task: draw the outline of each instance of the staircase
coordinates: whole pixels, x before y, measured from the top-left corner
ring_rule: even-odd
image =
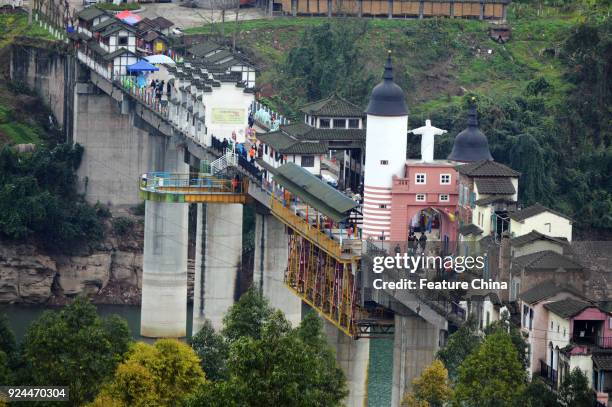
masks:
[[[216,175],[223,171],[228,167],[233,166],[237,166],[238,157],[237,154],[230,149],[227,149],[224,155],[219,158],[211,163],[210,164],[210,175]]]

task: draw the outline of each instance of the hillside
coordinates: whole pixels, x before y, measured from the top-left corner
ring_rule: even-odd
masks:
[[[440,138],[436,151],[438,158],[448,155],[454,136],[465,127],[465,106],[468,96],[476,95],[478,102],[482,129],[488,135],[494,158],[522,172],[520,193],[524,205],[538,201],[567,213],[576,219],[576,227],[586,233],[602,233],[605,237],[612,229],[612,181],[605,175],[612,170],[610,119],[612,33],[608,9],[598,9],[588,3],[567,0],[562,7],[536,7],[518,2],[512,5],[509,18],[513,37],[507,44],[499,44],[488,37],[489,23],[471,20],[432,19],[418,20],[290,18],[227,23],[224,29],[229,41],[237,29],[237,46],[255,60],[261,70],[258,84],[270,105],[290,116],[297,117],[300,105],[336,92],[364,107],[372,86],[379,81],[388,48],[393,52],[396,80],[406,92],[411,111],[410,126],[419,127],[425,118],[431,118],[436,125],[449,130],[449,135]],[[204,34],[219,39],[220,23],[188,30],[192,34]],[[418,153],[418,141],[411,138],[410,156]]]
[[[53,40],[48,31],[36,24],[28,26],[26,12],[0,14],[0,65],[0,144],[16,144],[29,143],[40,144],[53,140],[56,136],[50,126],[49,119],[49,111],[41,101],[20,84],[9,82],[9,72],[10,50],[11,45],[27,40],[41,41]]]

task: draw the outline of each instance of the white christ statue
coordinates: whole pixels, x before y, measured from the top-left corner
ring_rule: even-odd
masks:
[[[447,131],[431,126],[431,120],[427,119],[425,126],[414,129],[409,132],[414,134],[421,135],[421,160],[424,162],[434,162],[434,136],[441,135],[447,133]]]

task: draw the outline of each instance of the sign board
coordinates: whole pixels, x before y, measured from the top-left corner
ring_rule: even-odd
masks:
[[[214,124],[232,124],[241,125],[246,122],[246,114],[245,109],[237,108],[212,108],[212,115],[211,122]]]

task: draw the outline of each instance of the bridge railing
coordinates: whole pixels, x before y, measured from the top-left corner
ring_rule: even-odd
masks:
[[[202,174],[184,174],[161,172],[155,172],[151,173],[143,174],[141,178],[140,189],[145,190],[163,193],[184,194],[200,194],[223,193],[231,193],[242,194],[248,192],[248,180],[244,179],[240,181],[228,178],[209,176]]]
[[[166,118],[168,117],[168,100],[163,101],[158,97],[153,88],[149,86],[139,87],[131,76],[125,75],[113,76],[114,82],[120,85],[124,90],[150,108]]]

